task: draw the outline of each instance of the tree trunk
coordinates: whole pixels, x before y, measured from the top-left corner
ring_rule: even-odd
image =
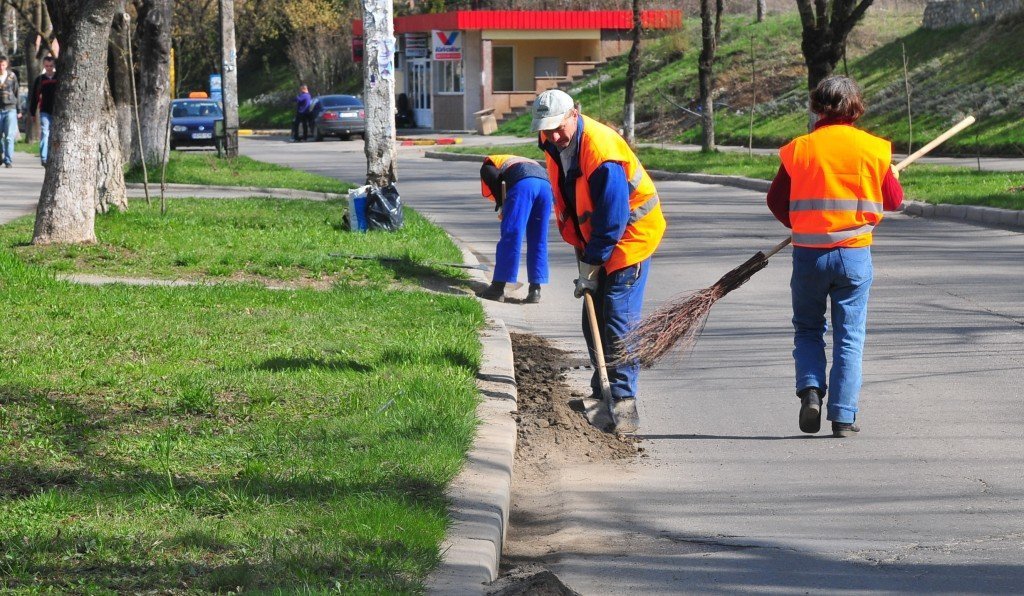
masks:
[[[124,174],[124,164],[115,103],[110,93],[105,92],[102,112],[99,124],[99,132],[96,197],[95,209],[97,213],[107,213],[112,207],[125,212],[128,207],[127,195]]]
[[[222,98],[224,111],[225,145],[225,155],[230,159],[238,156],[238,129],[239,125],[238,110],[237,75],[237,56],[235,38],[234,0],[220,0],[220,10],[222,53]]]
[[[62,83],[58,86],[53,127],[51,133],[49,164],[46,171],[38,205],[32,244],[73,243],[95,243],[95,197],[98,161],[96,147],[99,141],[99,123],[96,115],[102,110],[105,79],[107,44],[116,0],[46,0],[58,37],[63,43],[58,63]]]
[[[625,87],[624,123],[623,125],[624,137],[628,144],[633,147],[636,143],[635,130],[635,89],[640,73],[640,50],[642,31],[642,25],[640,0],[632,0],[633,25],[632,38],[632,45],[629,53]]]
[[[142,0],[138,5],[138,18],[136,29],[139,51],[138,60],[138,94],[141,141],[133,146],[132,164],[140,163],[144,155],[147,166],[161,165],[166,154],[166,115],[170,105],[170,85],[171,33],[173,13],[173,4],[171,0]],[[141,145],[142,155],[138,154]]]
[[[763,22],[766,12],[766,0],[756,0],[756,22],[759,23]]]
[[[717,47],[720,36],[721,16],[724,9],[723,0],[717,0],[712,12],[712,0],[701,0],[701,14],[702,48],[698,63],[699,81],[699,104],[701,112],[702,126],[702,136],[701,141],[702,151],[708,152],[716,150],[714,124],[714,111],[713,104],[714,76],[713,69]]]
[[[125,13],[125,0],[117,0],[117,6],[111,29],[108,47],[108,71],[109,93],[113,98],[122,158],[130,157],[133,152],[132,143],[135,138],[134,127],[131,71],[129,69],[126,43],[128,42],[128,21],[121,16]]]
[[[41,72],[41,56],[37,53],[36,42],[37,36],[34,32],[26,34],[22,42],[22,46],[25,65],[25,77],[23,83],[30,87]],[[40,131],[37,114],[36,118],[32,119],[27,128],[26,141],[31,142],[40,140]],[[38,30],[42,30],[42,0],[36,0],[36,5],[32,9],[32,16],[35,21],[33,26]],[[24,117],[28,118],[30,113],[26,113]],[[41,40],[44,45],[46,40]]]
[[[395,101],[393,4],[392,0],[383,0],[376,3],[364,2],[363,21],[366,25],[364,29],[364,89],[366,122],[365,143],[365,152],[367,159],[367,184],[382,188],[397,181],[394,115]]]

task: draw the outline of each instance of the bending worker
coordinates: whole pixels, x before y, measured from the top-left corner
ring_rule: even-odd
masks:
[[[895,210],[902,204],[903,194],[896,171],[891,165],[891,143],[852,126],[865,111],[860,90],[854,80],[836,75],[822,80],[811,93],[810,106],[818,118],[812,133],[799,137],[780,149],[781,166],[768,192],[767,203],[775,218],[792,229],[793,267],[791,282],[797,396],[800,400],[799,427],[804,433],[818,433],[823,399],[827,393],[827,419],[831,421],[834,437],[849,437],[860,431],[856,424],[869,291],[873,276],[871,252],[872,232],[882,219],[884,210]],[[832,338],[832,366],[826,383],[825,316],[828,300],[831,304]]]
[[[587,291],[593,296],[606,363],[619,362],[625,350],[624,337],[639,321],[652,256],[661,241],[666,225],[654,184],[626,142],[611,128],[580,114],[571,97],[560,90],[549,90],[540,94],[534,104],[532,130],[540,132],[539,145],[545,154],[548,176],[554,191],[557,221],[562,238],[577,249],[579,277],[576,281],[575,296],[580,299]],[[637,409],[639,364],[634,360],[623,364],[609,364],[607,371],[613,400],[608,409],[615,431],[634,432],[638,424]],[[600,396],[600,382],[593,340],[584,309],[583,329],[595,370],[591,383],[595,396]]]
[[[501,223],[499,241],[496,248],[496,260],[492,281],[489,287],[477,295],[482,298],[504,302],[505,283],[515,283],[518,278],[521,247],[525,236],[527,244],[527,271],[529,287],[525,303],[536,303],[540,301],[540,286],[548,282],[547,236],[553,201],[551,188],[545,171],[536,161],[512,155],[491,155],[485,159],[480,171],[482,195],[495,202]]]

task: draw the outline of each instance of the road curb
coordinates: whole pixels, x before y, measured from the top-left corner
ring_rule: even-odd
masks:
[[[517,410],[517,393],[510,336],[502,319],[491,319],[480,337],[483,351],[477,386],[483,398],[476,411],[479,424],[472,448],[467,455],[465,466],[447,490],[451,525],[441,546],[443,560],[426,580],[428,594],[461,595],[483,595],[486,589],[485,584],[497,579],[511,502],[512,474],[517,433],[516,423],[511,414]]]
[[[272,188],[241,186],[224,186],[181,184],[165,184],[165,190],[175,193],[198,193],[194,195],[202,198],[202,192],[214,192],[230,194],[235,194],[240,197],[259,196],[270,196],[274,197],[316,200],[330,200],[346,198],[345,194],[310,191],[282,188]],[[126,188],[134,196],[144,191],[144,185],[140,183],[127,183]],[[151,196],[159,196],[160,186],[158,182],[151,182],[149,190]]]

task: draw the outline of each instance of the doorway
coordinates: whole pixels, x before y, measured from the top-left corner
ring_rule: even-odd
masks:
[[[408,60],[409,68],[409,78],[408,82],[409,98],[416,126],[420,128],[433,128],[433,117],[431,106],[431,74],[430,61],[425,59]]]

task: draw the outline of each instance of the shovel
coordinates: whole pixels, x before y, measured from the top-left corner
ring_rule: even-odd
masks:
[[[613,401],[606,366],[601,336],[596,314],[593,298],[590,292],[586,291],[583,296],[596,357],[596,365],[599,378],[602,399],[598,401],[594,400],[586,400],[585,414],[590,424],[608,433],[615,425],[612,413]]]

